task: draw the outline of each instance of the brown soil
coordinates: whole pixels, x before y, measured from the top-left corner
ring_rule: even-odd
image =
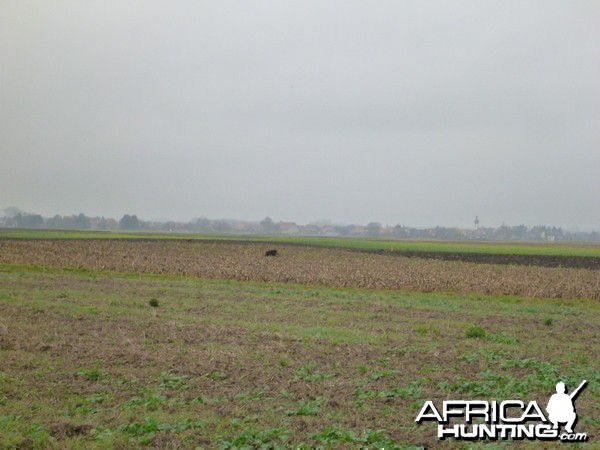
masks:
[[[600,258],[594,257],[561,256],[541,255],[492,254],[469,253],[431,252],[414,252],[394,252],[401,255],[400,256],[450,261],[457,261],[470,262],[480,264],[492,264],[513,265],[564,268],[578,268],[594,270],[600,270]]]

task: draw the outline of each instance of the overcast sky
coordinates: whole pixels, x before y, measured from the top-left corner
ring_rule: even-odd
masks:
[[[544,224],[583,229],[600,229],[600,3],[596,1],[352,1],[150,1],[52,1],[0,0],[0,209],[11,206],[45,215],[82,213],[119,218],[124,214],[137,214],[140,218],[188,220],[194,217],[289,220],[304,223],[325,219],[345,224],[376,222],[414,226],[472,226],[477,214],[483,226]]]

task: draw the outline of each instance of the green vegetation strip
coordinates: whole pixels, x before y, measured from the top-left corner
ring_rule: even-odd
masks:
[[[45,230],[0,230],[0,238],[21,239],[77,239],[184,240],[208,241],[213,240],[239,242],[261,242],[277,244],[288,244],[340,248],[367,251],[387,251],[403,253],[433,252],[452,253],[467,253],[501,255],[546,256],[600,257],[600,245],[594,244],[560,243],[507,243],[460,241],[449,242],[441,241],[407,241],[380,239],[354,238],[300,237],[258,236],[234,236],[167,233],[119,232],[109,231],[67,231]]]

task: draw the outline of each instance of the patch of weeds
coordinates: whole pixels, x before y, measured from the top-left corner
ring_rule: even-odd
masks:
[[[194,403],[203,405],[207,402],[205,400],[202,396],[198,396],[196,397],[190,401],[190,403]]]
[[[146,417],[143,422],[135,422],[119,426],[117,430],[121,433],[138,437],[141,445],[148,445],[153,441],[157,433],[167,433],[184,431],[196,429],[204,429],[205,425],[204,421],[193,421],[189,419],[184,420],[175,424],[163,423],[158,422],[156,419]]]
[[[385,370],[372,373],[370,376],[371,380],[377,381],[381,379],[395,377],[401,374],[401,372],[402,371],[389,369],[390,370]]]
[[[288,448],[288,444],[291,434],[290,430],[282,428],[275,428],[267,430],[248,429],[228,441],[221,441],[218,448],[221,450],[248,449],[258,449],[283,450]]]
[[[93,407],[89,400],[85,398],[77,398],[72,406],[69,407],[69,413],[77,415],[83,415],[83,416],[95,413],[99,410]]]
[[[574,357],[574,361],[577,366],[584,366],[582,367],[588,366],[590,362],[589,357],[586,353],[582,352],[577,352]]]
[[[155,308],[159,306],[159,302],[158,299],[155,298],[151,298],[148,303],[150,304],[148,305],[154,308]]]
[[[387,435],[385,430],[366,430],[360,437],[361,448],[367,448],[393,450],[399,450],[407,447],[402,447],[394,442],[393,442],[391,438]]]
[[[398,397],[416,399],[421,398],[422,392],[420,386],[422,382],[418,380],[412,382],[406,387],[402,388],[400,387],[394,388],[388,391],[383,391],[379,393],[379,397],[388,398],[394,398]]]
[[[219,371],[213,371],[207,375],[208,378],[214,381],[220,381],[224,380],[228,378],[227,374],[224,373]]]
[[[77,375],[82,377],[89,381],[96,382],[100,381],[103,378],[104,374],[102,370],[98,368],[95,368],[91,369],[81,369],[77,371]]]
[[[417,399],[422,397],[422,392],[420,387],[422,383],[421,379],[412,382],[406,387],[397,387],[390,390],[378,392],[374,390],[369,390],[367,391],[359,389],[354,392],[358,399],[388,398],[397,398],[395,397]]]
[[[528,394],[530,390],[523,380],[518,380],[512,377],[506,377],[495,373],[491,371],[485,371],[480,380],[466,380],[459,375],[454,382],[444,382],[440,383],[439,388],[444,391],[456,392],[469,395],[475,397],[502,398],[509,398],[512,396],[524,396]]]
[[[469,364],[472,364],[480,360],[481,358],[479,354],[474,352],[469,352],[471,353],[466,353],[459,356],[458,359]]]
[[[25,433],[25,439],[29,440],[32,448],[43,448],[47,447],[48,441],[50,434],[49,430],[38,424],[34,424],[26,428]]]
[[[287,398],[285,399],[291,398],[291,393],[288,391],[284,389],[280,391],[280,394],[282,398]]]
[[[523,359],[509,359],[504,362],[503,367],[508,368],[523,368],[532,369],[540,380],[541,381],[551,381],[557,378],[559,367],[556,365],[547,361],[542,361],[535,358],[527,358]]]
[[[356,369],[357,370],[359,374],[366,374],[368,371],[368,366],[365,364],[361,364],[357,366]]]
[[[504,450],[508,447],[508,443],[512,441],[508,441],[500,443],[480,442],[473,442],[469,444],[468,449],[471,450]],[[462,447],[465,448],[467,447]]]
[[[297,406],[295,410],[290,410],[286,411],[286,415],[291,416],[314,416],[318,415],[322,406],[324,402],[322,398],[318,398],[314,400],[306,402],[302,400],[297,402]]]
[[[526,376],[515,377],[511,374],[499,374],[489,370],[484,371],[478,380],[466,380],[459,376],[454,382],[442,382],[438,386],[441,390],[466,394],[476,397],[499,398],[526,397],[536,392],[547,390],[547,386],[553,386],[556,381],[558,373],[558,367],[554,364],[532,358],[521,360],[509,360],[504,363],[503,367],[533,368],[533,373]]]
[[[281,356],[278,361],[279,367],[283,368],[287,367],[291,364],[291,360],[286,356]]]
[[[99,404],[103,403],[108,400],[111,396],[108,394],[94,394],[87,397],[86,398],[87,401],[91,404]]]
[[[258,415],[248,415],[250,416],[246,416],[243,418],[235,418],[231,419],[230,423],[232,427],[239,428],[244,425],[250,423],[257,423],[261,420],[260,419]]]
[[[459,360],[464,361],[470,363],[474,363],[478,361],[482,361],[487,364],[495,363],[495,364],[500,362],[503,360],[510,359],[510,353],[504,350],[499,351],[486,349],[481,349],[475,352],[467,353],[459,356]]]
[[[360,399],[372,399],[377,397],[378,395],[377,391],[373,390],[366,391],[364,390],[358,389],[355,391],[355,395]]]
[[[160,424],[153,419],[145,418],[143,423],[134,423],[122,425],[118,428],[118,432],[137,437],[141,445],[150,445],[159,431],[169,431],[170,426],[162,427],[166,424]]]
[[[401,446],[393,441],[386,433],[386,430],[367,430],[361,435],[357,435],[353,430],[345,430],[341,427],[334,426],[325,428],[322,432],[310,436],[315,441],[326,446],[335,448],[341,444],[354,444],[351,446],[355,448],[372,449],[398,450],[410,448],[411,447]]]
[[[588,381],[586,389],[592,392],[600,392],[600,371],[596,370],[592,368],[574,368],[569,376],[565,377],[564,381],[568,388],[574,388],[584,379]]]
[[[123,404],[124,408],[129,409],[141,406],[148,411],[155,411],[159,409],[163,405],[167,402],[167,398],[165,396],[152,394],[145,398],[135,397],[127,401]]]
[[[97,315],[101,312],[99,308],[95,307],[91,306],[93,307],[89,307],[85,308],[85,311],[90,315]]]
[[[546,318],[545,320],[544,318],[543,324],[547,327],[551,327],[554,323],[554,319],[552,318]]]
[[[3,439],[2,441],[3,445],[9,447],[9,443],[14,447],[16,447],[16,441],[14,445],[12,445],[12,440],[21,436],[16,436],[15,432],[18,426],[19,416],[6,416],[0,415],[0,435]]]
[[[472,326],[468,328],[467,328],[465,332],[465,336],[470,339],[477,339],[484,338],[486,335],[486,330],[479,326]]]
[[[505,333],[500,333],[498,334],[491,334],[488,336],[489,340],[490,340],[497,343],[503,344],[514,345],[519,343],[518,339]]]
[[[190,430],[201,430],[205,429],[206,425],[205,421],[199,420],[195,421],[191,419],[185,419],[173,425],[172,431],[178,431],[178,432]]]
[[[419,334],[422,335],[431,334],[435,336],[439,336],[441,334],[439,330],[434,326],[430,324],[426,325],[425,324],[421,324],[416,326],[414,330]]]
[[[339,427],[335,426],[331,426],[326,428],[319,433],[313,434],[311,438],[320,443],[328,445],[345,442],[346,443],[357,443],[360,438],[353,431],[349,430],[345,430]]]
[[[144,400],[139,397],[135,397],[123,403],[124,410],[125,409],[129,409],[137,407],[143,404]]]
[[[119,377],[117,380],[116,384],[121,387],[128,386],[132,383],[131,381],[124,377]]]
[[[428,327],[424,325],[421,324],[421,325],[416,326],[414,329],[415,332],[422,335],[427,334],[428,330]]]
[[[257,401],[261,400],[266,399],[265,395],[268,391],[268,389],[265,389],[251,393],[242,393],[235,396],[234,399],[237,401],[241,401],[245,402],[252,401]]]
[[[376,360],[377,363],[381,364],[385,367],[389,365],[391,362],[391,358],[389,357],[381,357]]]
[[[211,403],[216,405],[221,404],[227,403],[229,400],[228,396],[224,395],[219,395],[221,396],[214,397],[211,402]]]
[[[300,367],[295,373],[295,380],[302,380],[312,382],[316,382],[334,378],[336,374],[331,374],[319,372],[314,371],[315,365],[316,364],[312,363],[308,365]]]
[[[407,346],[396,350],[395,356],[399,357],[403,357],[407,355],[409,355],[413,353],[419,353],[420,349],[418,347],[414,346]]]
[[[114,434],[115,434],[113,430],[109,428],[101,426],[96,427],[90,430],[90,435],[94,440],[101,441],[112,441],[114,438]]]
[[[364,401],[359,399],[360,400],[356,400],[352,403],[355,410],[357,410],[362,408],[365,406],[365,402]]]
[[[166,372],[162,372],[160,375],[160,387],[174,390],[181,389],[186,389],[188,381],[191,377],[190,375],[177,375]]]

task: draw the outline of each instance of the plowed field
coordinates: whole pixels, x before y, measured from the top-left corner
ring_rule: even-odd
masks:
[[[520,296],[544,298],[600,299],[600,271],[580,268],[548,267],[499,264],[480,264],[476,262],[450,261],[399,256],[391,253],[369,253],[338,249],[318,248],[277,244],[278,257],[264,257],[264,251],[273,247],[266,243],[246,243],[187,241],[40,240],[0,240],[0,263],[46,266],[65,268],[182,275],[216,279],[246,280],[363,288],[394,289],[428,292],[448,292]]]

